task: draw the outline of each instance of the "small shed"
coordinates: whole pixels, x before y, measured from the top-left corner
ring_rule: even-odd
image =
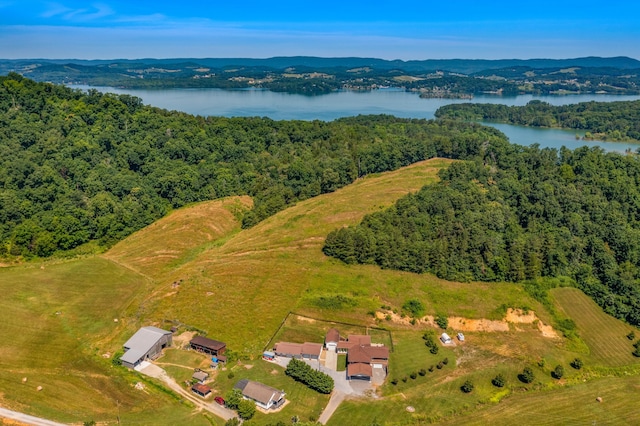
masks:
[[[465,337],[463,333],[461,332],[460,331],[457,335],[458,340],[462,342],[465,340]]]
[[[212,391],[210,387],[206,385],[198,383],[198,384],[193,385],[191,388],[192,392],[204,398],[208,397],[211,393]]]
[[[201,371],[197,371],[192,375],[192,379],[196,380],[198,383],[203,384],[207,380],[209,376],[206,372]]]
[[[452,343],[452,340],[450,336],[446,333],[442,333],[440,339],[444,344],[448,344]]]

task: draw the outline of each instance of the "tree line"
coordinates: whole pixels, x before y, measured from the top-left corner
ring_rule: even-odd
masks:
[[[476,155],[480,141],[505,138],[499,131],[474,124],[405,119],[388,116],[362,116],[331,121],[276,121],[266,118],[234,118],[194,116],[143,105],[141,99],[127,95],[104,94],[94,90],[84,91],[46,83],[36,83],[17,74],[0,77],[0,257],[44,257],[70,250],[91,241],[107,247],[163,216],[170,210],[190,203],[233,195],[248,194],[254,198],[254,208],[242,217],[243,227],[249,227],[295,202],[335,190],[367,174],[391,170],[432,157],[470,158]]]
[[[611,315],[640,327],[640,158],[636,155],[625,156],[585,147],[573,151],[511,145],[503,141],[493,141],[482,145],[482,151],[472,161],[456,162],[440,173],[441,180],[399,200],[389,209],[366,216],[359,225],[335,230],[327,236],[323,252],[349,263],[376,264],[382,267],[419,273],[430,272],[442,278],[455,281],[504,281],[519,282],[544,277],[569,277]]]
[[[586,139],[597,137],[606,140],[620,141],[629,140],[640,141],[640,101],[600,102],[593,101],[561,106],[553,106],[548,103],[537,100],[533,100],[524,106],[510,106],[498,104],[453,104],[444,106],[438,109],[434,115],[438,118],[459,119],[473,121],[481,120],[494,121],[527,126],[542,127],[556,127],[587,131]]]

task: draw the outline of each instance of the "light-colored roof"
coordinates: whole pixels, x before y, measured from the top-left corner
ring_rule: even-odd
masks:
[[[305,342],[302,346],[301,351],[302,355],[317,355],[319,356],[322,350],[323,346],[322,344]]]
[[[134,363],[150,351],[153,347],[163,336],[173,334],[169,331],[163,330],[159,328],[150,326],[140,328],[123,346],[127,350],[121,359],[122,361]]]
[[[209,376],[206,372],[200,371],[196,372],[193,373],[192,378],[197,379],[195,380],[201,381],[206,380]]]
[[[353,363],[348,365],[347,370],[347,374],[349,377],[356,376],[363,376],[372,377],[372,368],[370,364],[366,363]]]
[[[302,344],[297,343],[283,342],[277,342],[274,348],[274,352],[295,355],[301,355],[302,351]]]
[[[285,393],[262,383],[248,380],[246,383],[238,384],[234,387],[241,389],[244,396],[266,405],[273,401],[277,401],[284,397]]]

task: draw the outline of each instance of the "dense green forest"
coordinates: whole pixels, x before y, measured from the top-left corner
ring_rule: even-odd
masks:
[[[603,139],[616,141],[629,140],[640,140],[640,101],[598,102],[586,102],[561,106],[553,106],[545,102],[534,100],[523,106],[509,106],[498,104],[455,104],[444,106],[438,109],[435,114],[437,118],[496,121],[520,125],[542,127],[557,127],[587,131],[586,139],[596,136]]]
[[[431,272],[442,278],[458,281],[520,281],[548,277],[568,276],[609,313],[640,327],[640,159],[634,155],[605,154],[601,149],[584,147],[573,151],[511,145],[503,141],[493,141],[484,145],[481,153],[472,161],[455,163],[441,173],[441,181],[401,199],[390,209],[367,216],[358,226],[336,230],[327,237],[324,252],[348,263],[378,264],[382,267],[417,272]]]
[[[47,256],[72,249],[92,240],[106,247],[161,217],[171,209],[193,202],[246,193],[254,197],[255,207],[243,217],[243,226],[248,227],[297,201],[335,190],[367,174],[391,170],[431,157],[471,158],[478,154],[481,143],[490,140],[506,140],[497,130],[473,124],[402,119],[386,116],[363,116],[332,121],[275,121],[265,118],[230,118],[193,116],[143,105],[140,99],[127,95],[103,94],[95,90],[85,92],[47,83],[37,83],[14,73],[0,79],[0,256]]]

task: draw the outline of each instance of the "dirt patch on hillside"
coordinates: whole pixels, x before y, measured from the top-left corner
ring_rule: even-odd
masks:
[[[509,331],[509,324],[505,321],[500,321],[484,319],[469,319],[461,317],[449,317],[449,326],[455,330],[466,331],[495,332],[504,332]]]
[[[474,332],[507,332],[511,330],[510,324],[536,324],[543,337],[552,338],[559,338],[558,333],[554,330],[552,326],[543,324],[536,315],[534,311],[524,311],[520,309],[515,309],[509,308],[503,320],[491,320],[483,318],[477,319],[472,319],[461,317],[448,317],[449,328],[459,331]],[[424,326],[437,327],[433,316],[427,316],[420,318],[413,319],[409,317],[400,315],[391,311],[376,311],[376,317],[377,319],[407,326]],[[515,331],[521,331],[517,327]]]
[[[187,346],[196,334],[196,332],[194,331],[185,331],[179,335],[173,336],[173,343],[175,347],[179,347],[181,348]]]

